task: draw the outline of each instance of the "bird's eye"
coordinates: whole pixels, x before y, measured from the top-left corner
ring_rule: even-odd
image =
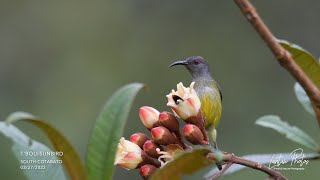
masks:
[[[201,62],[199,60],[195,60],[192,62],[196,65],[197,65]]]

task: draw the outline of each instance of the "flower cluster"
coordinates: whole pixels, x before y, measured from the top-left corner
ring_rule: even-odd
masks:
[[[151,139],[145,133],[133,133],[128,141],[121,137],[118,147],[114,164],[121,166],[127,169],[139,169],[142,177],[146,179],[152,175],[156,170],[158,168],[163,166],[174,158],[178,154],[191,147],[183,141],[182,135],[189,142],[194,145],[203,144],[208,144],[208,139],[204,127],[205,122],[201,112],[201,102],[194,89],[194,82],[192,82],[189,87],[184,87],[182,83],[177,84],[177,90],[172,90],[172,92],[166,96],[168,100],[167,106],[172,109],[173,113],[165,111],[160,113],[158,110],[148,106],[144,106],[139,109],[139,116],[143,124],[151,133]],[[180,133],[178,117],[187,123]]]

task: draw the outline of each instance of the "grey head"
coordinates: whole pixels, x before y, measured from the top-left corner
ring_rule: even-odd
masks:
[[[212,79],[210,70],[209,65],[206,60],[205,60],[200,56],[192,56],[185,59],[186,60],[177,61],[171,64],[169,67],[172,67],[178,65],[182,65],[186,67],[191,74],[193,80],[202,79]]]

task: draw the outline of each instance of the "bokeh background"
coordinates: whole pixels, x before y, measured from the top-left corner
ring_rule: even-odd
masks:
[[[76,148],[84,160],[89,136],[96,118],[107,98],[120,87],[131,82],[142,82],[148,84],[148,91],[140,93],[135,102],[123,136],[128,137],[138,131],[146,132],[139,120],[137,110],[141,105],[149,105],[161,110],[168,110],[165,95],[181,81],[186,84],[190,83],[190,76],[183,67],[168,70],[168,65],[174,61],[193,55],[200,55],[208,60],[216,80],[220,83],[224,97],[222,120],[218,128],[218,137],[220,149],[240,155],[255,153],[290,152],[300,146],[290,142],[272,130],[260,127],[254,124],[257,118],[266,114],[275,114],[308,132],[319,142],[319,130],[316,121],[304,111],[296,99],[293,90],[294,79],[277,63],[270,51],[242,15],[233,1],[209,1],[183,0],[169,1],[132,0],[52,1],[31,0],[27,1],[9,1],[1,0],[0,5],[0,117],[2,121],[10,113],[16,111],[27,111],[47,120],[64,133]],[[320,2],[315,0],[303,1],[277,0],[261,1],[254,1],[260,14],[278,38],[286,39],[296,43],[309,50],[315,57],[319,57]],[[0,134],[0,179],[26,179],[19,169],[19,164],[11,152],[11,142]],[[319,162],[310,162],[304,171],[287,171],[283,173],[291,179],[313,179],[319,176]],[[265,174],[251,170],[245,170],[227,177],[223,179],[266,179]],[[18,123],[18,127],[37,140],[49,143],[38,129],[27,124]],[[113,179],[140,179],[138,172],[117,168]],[[188,179],[201,179],[199,175]]]

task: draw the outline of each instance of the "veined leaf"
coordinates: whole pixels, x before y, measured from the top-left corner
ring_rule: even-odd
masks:
[[[161,180],[168,179],[169,176],[171,180],[180,180],[182,175],[186,175],[191,174],[202,168],[203,168],[213,163],[213,161],[205,157],[209,152],[212,152],[208,149],[193,149],[195,150],[183,152],[180,154],[167,164],[156,172],[151,178],[151,180]]]
[[[62,164],[59,163],[59,159],[55,156],[40,156],[39,153],[45,153],[52,152],[52,150],[43,144],[30,138],[16,127],[9,123],[4,122],[0,122],[0,132],[2,133],[13,141],[12,151],[17,159],[19,160],[20,168],[29,180],[41,180],[46,179],[51,176],[53,179],[68,180],[63,170]],[[51,161],[56,163],[41,163],[43,161]],[[40,163],[31,163],[40,159]],[[23,169],[26,168],[31,168],[30,165],[33,168],[40,168],[38,169]]]
[[[96,180],[102,180],[111,179],[113,174],[114,164],[114,160],[118,142],[122,135],[126,121],[128,117],[131,106],[135,97],[138,92],[144,85],[139,83],[133,83],[123,87],[113,94],[111,98],[107,102],[104,107],[97,119],[89,143],[86,158],[86,165],[89,179]]]
[[[318,151],[319,146],[310,136],[303,131],[297,127],[293,126],[291,126],[286,122],[282,121],[278,116],[272,115],[267,115],[259,118],[255,123],[258,125],[265,127],[271,128],[282,134],[283,134],[289,139],[297,143],[305,146],[314,151]]]
[[[309,113],[315,117],[315,114],[309,98],[304,90],[299,83],[295,83],[294,88],[295,94],[298,100],[305,110]]]
[[[319,90],[320,88],[320,65],[316,58],[314,58],[311,54],[301,47],[284,40],[278,40],[278,41],[284,48],[290,52],[293,58],[296,62],[306,74],[315,84],[318,88]]]
[[[7,118],[6,122],[11,123],[18,121],[23,121],[28,122],[36,126],[42,130],[47,136],[53,145],[54,149],[59,152],[63,152],[63,155],[58,157],[63,161],[64,166],[68,172],[71,179],[75,179],[82,180],[86,179],[86,174],[84,166],[78,154],[71,144],[69,142],[63,135],[62,133],[61,133],[51,125],[48,123],[28,113],[22,112],[16,112],[12,114]]]

